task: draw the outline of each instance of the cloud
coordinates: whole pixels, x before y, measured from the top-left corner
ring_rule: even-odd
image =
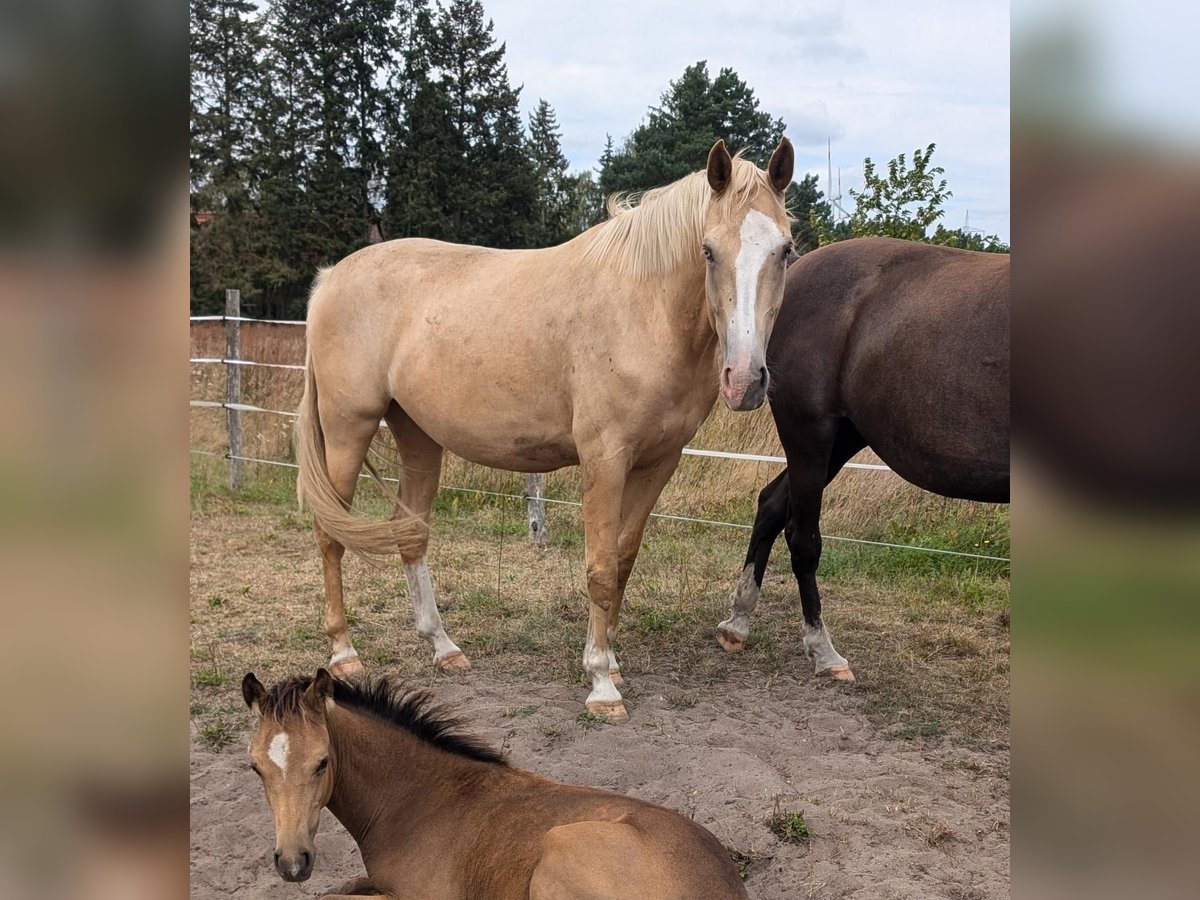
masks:
[[[960,226],[970,203],[971,223],[1008,237],[1008,3],[997,0],[932,0],[918,4],[857,0],[854,4],[797,0],[786,5],[749,3],[736,6],[714,0],[610,0],[593,15],[581,15],[581,4],[551,0],[483,0],[498,39],[507,42],[509,71],[514,83],[523,84],[522,106],[530,111],[542,96],[555,107],[563,133],[564,151],[575,168],[594,167],[609,133],[619,145],[688,65],[706,59],[711,74],[729,66],[753,88],[763,110],[785,119],[788,134],[797,145],[799,164],[825,173],[825,141],[832,139],[834,167],[843,166],[843,190],[856,185],[864,156],[880,162],[933,141],[939,145],[934,159],[945,167],[955,197],[948,206],[947,225]]]

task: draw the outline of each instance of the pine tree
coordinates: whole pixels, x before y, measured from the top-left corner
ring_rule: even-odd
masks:
[[[191,290],[197,310],[212,311],[222,302],[224,288],[242,286],[236,278],[237,271],[251,253],[249,245],[254,227],[249,165],[254,139],[254,101],[258,75],[257,57],[262,47],[262,35],[251,0],[191,0],[190,61],[191,65],[190,132],[190,163],[192,226]]]
[[[305,57],[310,52],[303,29],[296,25],[302,0],[274,0],[265,13],[267,40],[256,106],[258,140],[251,163],[261,227],[256,235],[255,280],[261,287],[261,313],[268,316],[302,316],[307,288],[319,260],[315,251],[311,211],[305,186],[314,156],[316,143],[317,99],[310,89],[311,78],[307,77]]]
[[[452,241],[457,237],[450,211],[461,201],[458,195],[459,182],[465,175],[464,159],[467,151],[452,116],[451,101],[436,66],[445,56],[441,32],[427,3],[414,4],[411,26],[403,52],[404,70],[394,94],[392,122],[386,154],[384,229],[388,237],[424,237]]]
[[[597,182],[589,170],[569,176],[572,181],[569,193],[570,205],[568,210],[567,223],[570,235],[578,234],[603,221],[606,216],[604,197]]]
[[[724,139],[731,151],[742,150],[746,158],[760,165],[765,164],[784,131],[784,122],[760,110],[752,90],[730,68],[722,69],[715,80],[710,78],[705,60],[688,67],[662,98],[662,105],[649,111],[647,121],[634,130],[621,149],[602,162],[600,185],[605,194],[621,191],[639,191],[666,184],[703,167],[709,149],[718,138]]]
[[[456,142],[464,156],[444,161],[455,193],[448,213],[454,241],[500,247],[528,246],[537,191],[535,174],[527,154],[519,110],[519,89],[510,85],[504,60],[505,44],[494,44],[492,20],[485,20],[480,0],[453,0],[442,15],[433,58],[450,111]]]
[[[538,185],[535,209],[535,231],[531,238],[531,246],[552,246],[564,241],[578,232],[570,220],[574,200],[573,193],[578,180],[568,174],[568,161],[562,151],[560,131],[554,111],[547,101],[540,99],[537,109],[530,115],[529,130],[529,151]]]

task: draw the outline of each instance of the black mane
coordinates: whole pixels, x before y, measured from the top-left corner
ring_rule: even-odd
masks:
[[[333,678],[333,698],[337,705],[363,712],[408,732],[439,748],[473,760],[501,765],[508,765],[503,754],[476,737],[463,733],[463,722],[442,705],[426,690],[408,688],[384,676],[376,676],[350,681]],[[314,679],[307,676],[298,676],[279,682],[271,688],[261,702],[262,714],[280,718],[302,714],[301,698]]]

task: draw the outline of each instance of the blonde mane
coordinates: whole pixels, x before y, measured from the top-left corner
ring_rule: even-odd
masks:
[[[614,194],[607,201],[609,219],[592,229],[593,238],[584,253],[584,259],[594,263],[613,265],[623,274],[636,278],[645,278],[669,272],[693,256],[699,258],[705,218],[713,198],[704,170],[686,176],[671,184],[639,194]],[[762,189],[775,196],[765,172],[742,158],[740,151],[733,159],[731,183],[716,201],[726,214],[734,207],[750,201]]]

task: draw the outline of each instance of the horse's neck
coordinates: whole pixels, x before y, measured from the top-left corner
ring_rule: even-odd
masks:
[[[407,820],[419,820],[421,811],[437,806],[437,794],[466,775],[471,763],[436,748],[410,733],[352,711],[335,710],[330,713],[330,734],[337,766],[334,789],[327,806],[356,841],[366,860],[376,842],[392,843]]]
[[[667,321],[673,325],[668,334],[676,340],[680,349],[690,355],[710,354],[717,339],[709,318],[705,285],[705,274],[703,270],[696,271],[694,266],[684,265],[677,271],[664,276],[667,289],[655,295],[654,302],[658,303]]]

